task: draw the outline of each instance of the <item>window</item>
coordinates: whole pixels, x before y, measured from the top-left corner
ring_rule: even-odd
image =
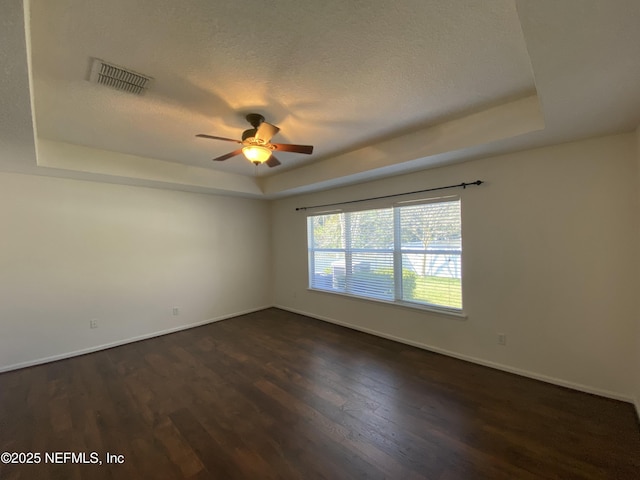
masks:
[[[460,201],[457,197],[372,210],[323,214],[308,217],[309,288],[352,295],[403,304],[420,305],[458,312],[462,311],[461,226]]]

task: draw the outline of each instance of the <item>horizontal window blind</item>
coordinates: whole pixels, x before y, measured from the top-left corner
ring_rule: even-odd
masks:
[[[455,310],[462,310],[462,280],[461,257],[462,253],[460,207],[460,199],[448,200],[379,209],[308,216],[309,288],[348,294],[381,300],[415,303]]]
[[[399,247],[401,252],[400,260],[402,269],[412,280],[403,283],[402,300],[457,309],[462,309],[461,286],[461,256],[462,252],[460,210],[460,202],[458,200],[400,207],[399,212],[400,233],[402,241]]]

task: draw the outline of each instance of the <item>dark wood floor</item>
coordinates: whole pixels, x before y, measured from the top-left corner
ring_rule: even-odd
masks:
[[[0,465],[0,479],[314,479],[510,479],[640,479],[640,432],[632,406],[558,387],[438,355],[276,309],[268,310],[197,328],[80,357],[0,375],[0,452],[41,452],[41,464]],[[66,452],[96,452],[103,464],[45,463],[44,452]],[[106,464],[106,452],[125,456],[123,464]]]

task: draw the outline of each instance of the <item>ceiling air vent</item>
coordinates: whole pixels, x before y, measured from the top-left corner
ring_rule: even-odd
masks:
[[[143,95],[151,82],[152,78],[94,58],[92,64],[89,79],[90,82],[107,86],[122,91],[138,95]]]

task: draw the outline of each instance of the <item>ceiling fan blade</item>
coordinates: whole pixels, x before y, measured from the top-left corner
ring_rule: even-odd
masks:
[[[272,155],[271,156],[265,163],[271,168],[271,167],[275,167],[281,164],[281,162],[276,158]]]
[[[273,125],[263,121],[258,127],[255,136],[256,139],[264,141],[267,144],[271,139],[280,129]]]
[[[275,149],[279,151],[299,153],[306,154],[311,154],[313,151],[313,146],[307,145],[303,145],[281,144],[272,144]]]
[[[196,137],[206,138],[211,139],[219,140],[228,141],[236,143],[241,143],[243,142],[238,140],[222,137],[215,136],[203,134],[197,134]]]
[[[212,159],[214,161],[223,161],[233,157],[242,153],[242,149],[237,149],[239,150],[234,151],[222,156]]]

